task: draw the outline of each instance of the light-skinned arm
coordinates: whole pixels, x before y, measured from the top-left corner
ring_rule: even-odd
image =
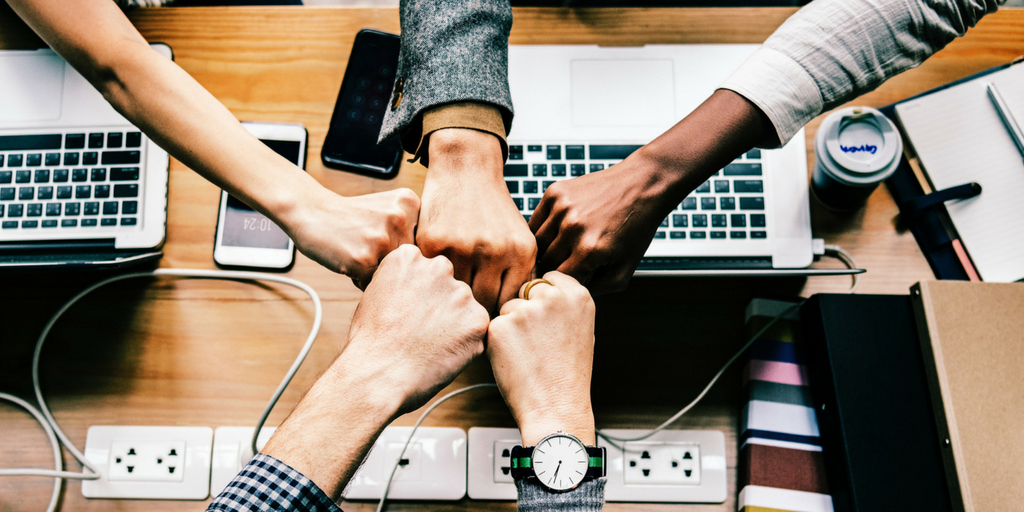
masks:
[[[365,286],[381,258],[398,245],[412,241],[419,208],[418,198],[413,192],[403,189],[357,197],[342,197],[324,188],[313,178],[265,146],[245,130],[232,114],[185,71],[153,50],[112,0],[7,0],[14,9],[44,41],[81,73],[119,113],[133,123],[175,158],[277,223],[295,242],[300,251],[330,269],[350,276],[358,285]]]
[[[416,241],[426,256],[444,255],[454,263],[456,278],[470,284],[477,300],[495,315],[501,304],[515,296],[520,285],[530,278],[536,258],[536,244],[526,222],[510,196],[503,179],[504,139],[512,125],[512,105],[508,82],[508,38],[512,23],[512,11],[508,0],[402,0],[401,5],[402,47],[397,74],[403,89],[393,93],[380,138],[399,135],[406,150],[417,155],[428,168]]]
[[[573,435],[588,446],[596,446],[596,433],[590,393],[594,348],[595,305],[588,290],[571,277],[558,272],[549,272],[543,276],[551,285],[540,283],[531,288],[529,300],[513,299],[502,306],[500,316],[492,320],[488,332],[488,354],[498,387],[520,429],[523,446],[535,446],[546,436],[559,431]],[[530,479],[516,481],[519,494],[518,509],[523,512],[552,510],[597,511],[603,507],[605,479],[601,478],[584,482],[574,489],[563,493],[552,493]]]
[[[489,319],[487,313],[474,299],[468,285],[454,279],[452,264],[443,257],[426,259],[415,246],[404,245],[384,258],[373,280],[366,289],[352,321],[348,343],[339,358],[314,385],[261,451],[290,466],[314,482],[327,496],[336,501],[381,431],[398,415],[417,409],[457,376],[474,358],[482,353]]]
[[[469,129],[450,128],[436,131],[430,135],[430,166],[424,186],[422,207],[416,241],[426,255],[444,255],[454,263],[456,279],[470,284],[477,300],[494,314],[501,305],[516,295],[520,286],[531,277],[536,255],[536,244],[528,226],[509,194],[503,178],[503,158],[500,140],[492,134]]]

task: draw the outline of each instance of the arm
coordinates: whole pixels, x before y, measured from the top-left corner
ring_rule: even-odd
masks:
[[[400,132],[404,147],[429,166],[422,197],[421,217],[415,241],[428,256],[444,255],[454,263],[456,278],[470,284],[477,300],[492,312],[517,293],[519,286],[531,276],[537,248],[531,232],[509,194],[503,178],[503,165],[507,150],[504,139],[511,124],[512,109],[507,80],[507,46],[512,14],[507,0],[464,2],[452,0],[404,0],[401,5],[402,25],[402,49],[397,76],[403,85],[392,94],[392,110],[385,117],[381,139]]]
[[[503,304],[500,316],[491,322],[488,332],[488,352],[497,385],[520,429],[523,446],[534,446],[545,436],[560,431],[573,435],[589,447],[597,444],[590,392],[594,345],[595,305],[588,291],[572,278],[556,271],[543,275],[553,286],[538,284],[531,289],[529,300],[515,299]],[[553,493],[531,480],[517,480],[519,511],[565,510],[576,512],[601,510],[603,505],[605,477],[584,482],[574,489],[563,493]]]
[[[607,170],[550,186],[529,223],[536,236],[539,254],[538,272],[555,269],[572,275],[589,286],[594,293],[608,293],[625,288],[662,220],[697,186],[735,158],[756,145],[771,147],[786,141],[813,117],[877,86],[891,76],[916,65],[960,35],[996,6],[995,0],[817,0],[795,14],[706,101],[674,127],[619,164]]]
[[[458,375],[482,350],[489,318],[484,309],[475,302],[468,286],[453,279],[451,264],[444,258],[425,259],[416,247],[406,244],[387,256],[363,296],[352,321],[348,342],[343,352],[303,398],[260,453],[211,504],[210,510],[289,510],[338,510],[334,504],[383,429],[396,417],[421,406]],[[281,498],[270,498],[274,503],[265,502],[267,492],[253,485],[253,477],[271,477],[270,485],[283,480],[291,485],[277,484]],[[304,498],[316,506],[301,503]]]
[[[1003,0],[832,0],[810,3],[789,19],[732,75],[721,86],[744,96],[766,114],[773,124],[775,136],[761,142],[768,147],[788,141],[801,127],[819,114],[875,89],[889,78],[918,65],[957,37],[962,36],[984,16],[995,11]]]
[[[365,284],[381,257],[402,242],[412,241],[419,203],[410,190],[395,191],[358,198],[343,198],[324,188],[317,181],[252,137],[226,108],[177,65],[156,53],[111,0],[8,0],[14,9],[48,44],[86,78],[116,110],[176,158],[206,178],[275,221],[293,238],[301,251],[334,271],[343,272]]]

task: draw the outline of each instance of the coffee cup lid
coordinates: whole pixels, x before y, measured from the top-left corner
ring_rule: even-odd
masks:
[[[868,107],[849,107],[832,113],[823,122],[816,137],[816,149],[819,158],[828,163],[826,167],[831,173],[843,175],[845,179],[856,182],[876,182],[888,176],[897,167],[902,151],[902,141],[892,121],[875,109]]]

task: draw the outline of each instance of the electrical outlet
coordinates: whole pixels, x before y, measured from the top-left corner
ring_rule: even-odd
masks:
[[[632,442],[624,444],[624,485],[700,485],[700,445],[689,443]]]
[[[217,496],[235,477],[241,470],[254,456],[250,445],[254,427],[218,427],[214,434],[212,464],[210,480],[210,491],[213,496]],[[257,440],[257,449],[262,449],[278,427],[263,427]]]
[[[684,430],[663,430],[644,440],[624,443],[613,443],[599,436],[597,445],[606,447],[608,459],[606,463],[608,481],[605,490],[606,501],[615,502],[719,503],[725,502],[727,490],[725,442],[724,435],[718,431]],[[629,438],[647,434],[647,430],[605,430],[601,431],[614,437]]]
[[[470,498],[481,500],[517,500],[517,490],[510,473],[510,456],[511,448],[522,443],[518,429],[473,427],[468,431],[469,451],[467,482],[467,490]]]
[[[101,479],[82,481],[82,494],[88,498],[188,499],[202,500],[208,497],[209,491],[213,430],[206,427],[170,427],[94,426],[88,430],[84,456],[100,471]]]
[[[466,433],[458,428],[432,427],[420,427],[411,441],[402,461],[398,461],[401,450],[412,431],[411,427],[387,427],[377,440],[343,494],[347,500],[380,499],[395,462],[400,462],[387,498],[398,500],[459,500],[466,495]]]
[[[512,448],[520,444],[519,440],[514,441],[504,440],[498,440],[493,443],[493,459],[495,462],[493,465],[493,481],[496,483],[514,483],[510,470],[511,454]]]
[[[112,442],[108,462],[108,472],[107,476],[110,481],[158,481],[181,482],[184,478],[182,467],[186,445],[185,441],[179,441],[159,443],[129,442]]]

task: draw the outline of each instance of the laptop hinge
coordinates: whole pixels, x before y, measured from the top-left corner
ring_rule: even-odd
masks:
[[[660,270],[687,270],[720,269],[769,269],[773,268],[771,256],[767,257],[661,257],[643,258],[636,269],[641,271]]]
[[[115,249],[115,239],[68,240],[24,241],[0,242],[0,253],[8,254],[13,253],[42,253],[65,252],[85,252],[108,251]]]

